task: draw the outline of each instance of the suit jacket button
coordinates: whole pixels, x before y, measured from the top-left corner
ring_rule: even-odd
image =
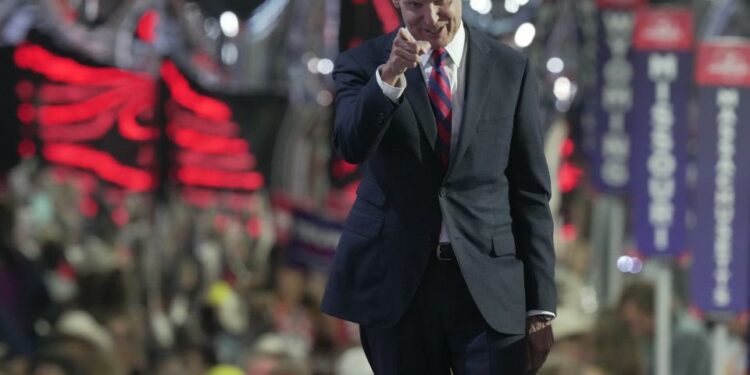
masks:
[[[441,186],[438,193],[440,197],[446,197],[448,194],[448,192],[447,188]]]

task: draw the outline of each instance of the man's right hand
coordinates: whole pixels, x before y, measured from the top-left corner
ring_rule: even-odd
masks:
[[[390,85],[395,85],[399,76],[404,73],[407,69],[416,67],[419,63],[420,56],[428,51],[430,47],[428,42],[420,41],[416,41],[406,29],[402,27],[398,32],[396,37],[393,42],[392,47],[388,61],[381,67],[380,75],[382,80]]]

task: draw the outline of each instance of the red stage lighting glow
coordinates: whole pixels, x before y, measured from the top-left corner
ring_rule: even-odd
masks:
[[[256,160],[250,151],[249,143],[240,137],[240,129],[236,122],[232,121],[232,112],[228,105],[214,98],[199,93],[193,89],[188,81],[171,61],[166,61],[162,67],[163,78],[170,91],[173,100],[166,103],[166,113],[169,120],[166,130],[166,134],[178,148],[175,159],[177,163],[175,174],[177,180],[189,187],[190,192],[184,194],[187,201],[199,206],[204,206],[209,199],[215,202],[219,197],[194,191],[196,187],[207,188],[230,189],[255,191],[263,187],[264,181],[262,174],[252,170],[256,165]],[[230,203],[222,201],[221,204],[235,207]]]
[[[48,144],[43,147],[42,154],[49,160],[61,164],[89,170],[94,172],[105,180],[133,191],[146,191],[154,188],[155,184],[154,176],[151,174],[142,170],[120,164],[111,155],[84,145],[68,144]]]
[[[244,153],[248,151],[248,145],[244,140],[212,136],[189,129],[181,128],[177,126],[171,125],[167,128],[167,135],[179,146],[201,152],[210,154],[231,155]]]
[[[72,59],[63,57],[53,54],[40,46],[26,43],[17,48],[14,55],[14,61],[19,68],[30,70],[45,76],[50,80],[55,81],[95,86],[111,86],[130,82],[138,76],[141,80],[149,80],[146,75],[139,76],[133,73],[116,68],[102,68],[85,66]]]
[[[141,17],[138,23],[136,30],[136,36],[146,42],[151,43],[155,40],[156,32],[156,28],[158,24],[159,20],[159,16],[157,12],[153,10],[147,10]]]
[[[42,141],[41,154],[52,163],[84,169],[93,172],[100,178],[129,190],[142,191],[155,188],[154,175],[149,171],[122,164],[106,150],[97,150],[94,146],[80,143],[97,141],[106,135],[117,122],[118,135],[129,141],[154,141],[158,136],[158,130],[150,124],[148,118],[152,115],[156,97],[155,80],[149,74],[132,72],[112,67],[97,67],[85,65],[73,59],[57,55],[38,45],[26,43],[16,48],[13,59],[18,67],[39,74],[45,78],[36,90],[29,81],[23,81],[15,88],[20,98],[31,95],[27,101],[35,104],[23,103],[18,108],[19,118],[24,122],[35,122],[37,135]],[[30,148],[27,143],[19,146],[19,153],[29,152]],[[93,211],[84,207],[83,213]],[[140,147],[149,147],[141,143]]]
[[[187,80],[183,77],[174,64],[170,61],[165,61],[161,69],[162,76],[169,88],[175,101],[184,107],[189,109],[201,116],[214,121],[229,121],[231,118],[231,110],[225,103],[210,97],[199,94],[192,90]]]
[[[582,169],[574,165],[570,162],[564,161],[561,166],[558,173],[558,180],[560,189],[562,193],[567,193],[573,190],[579,185],[580,179],[583,173]]]
[[[181,167],[177,169],[177,176],[178,180],[186,184],[208,187],[221,188],[228,188],[250,190],[256,190],[262,187],[264,183],[263,177],[260,173],[252,171],[250,172],[228,172],[203,168],[189,167]]]

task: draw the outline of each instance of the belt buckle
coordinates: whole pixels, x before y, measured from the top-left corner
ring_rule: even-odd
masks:
[[[438,260],[443,261],[451,261],[455,258],[451,258],[443,257],[441,253],[441,246],[450,246],[446,244],[438,244],[436,247],[436,256]]]

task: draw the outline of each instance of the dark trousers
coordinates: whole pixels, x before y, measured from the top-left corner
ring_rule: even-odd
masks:
[[[468,290],[456,261],[439,261],[433,257],[426,271],[421,284],[407,312],[395,326],[388,328],[377,328],[359,327],[364,350],[376,375],[446,375],[450,374],[459,375],[508,375],[523,374],[525,369],[526,341],[523,335],[507,335],[494,331],[482,317]]]

